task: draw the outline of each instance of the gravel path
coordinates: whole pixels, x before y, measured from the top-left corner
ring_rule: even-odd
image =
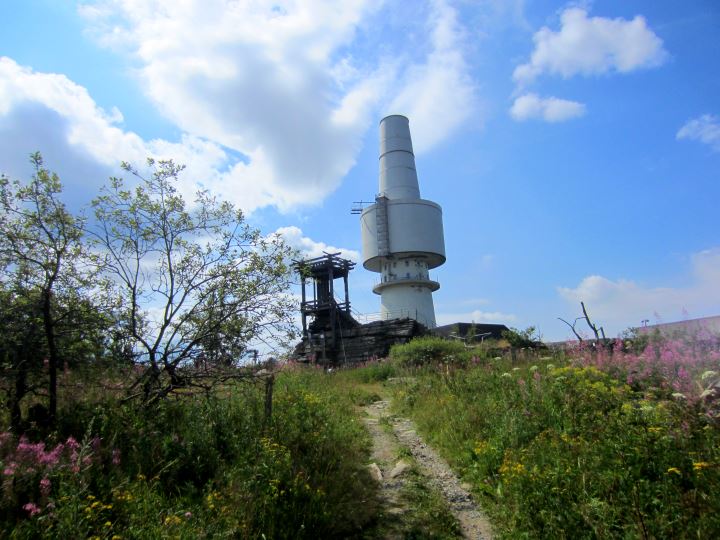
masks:
[[[412,422],[408,419],[393,417],[389,412],[389,402],[381,399],[364,408],[367,415],[365,421],[373,439],[373,464],[379,469],[373,472],[382,487],[382,494],[388,513],[402,514],[403,510],[399,503],[399,493],[402,486],[402,472],[397,473],[402,467],[401,462],[395,462],[398,449],[403,447],[409,450],[418,464],[418,468],[430,485],[436,488],[444,497],[451,511],[458,521],[465,538],[476,540],[493,539],[491,525],[468,491],[462,488],[460,481],[443,459],[419,437]],[[382,421],[388,421],[392,429],[392,434],[385,430],[378,424]]]

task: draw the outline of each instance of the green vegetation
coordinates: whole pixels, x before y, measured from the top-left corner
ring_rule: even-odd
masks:
[[[640,356],[622,352],[626,344],[618,342],[614,355],[612,349],[572,351],[577,357],[531,355],[513,364],[509,359],[483,357],[480,350],[469,368],[454,370],[431,364],[414,370],[414,379],[396,387],[395,403],[400,413],[413,417],[426,437],[462,474],[494,518],[498,531],[509,538],[711,538],[720,533],[720,432],[713,403],[699,396],[701,387],[693,393],[689,381],[708,384],[720,364],[720,343],[714,338],[692,348],[687,343],[657,342]],[[392,352],[402,362],[405,351],[399,348]]]
[[[396,345],[391,348],[390,357],[395,363],[402,367],[416,367],[430,364],[443,363],[450,365],[463,365],[469,362],[475,353],[467,349],[462,342],[447,340],[431,336],[425,336],[413,340],[409,343],[404,345]]]
[[[288,246],[246,226],[241,212],[202,193],[189,208],[174,186],[181,169],[170,162],[148,162],[149,178],[124,165],[140,182],[134,190],[115,177],[95,201],[92,227],[61,204],[61,183],[34,154],[35,174],[26,185],[0,177],[0,390],[3,406],[0,412],[0,538],[373,538],[384,533],[377,487],[367,471],[370,444],[357,409],[393,391],[396,411],[413,418],[426,436],[462,474],[494,518],[498,532],[509,538],[710,538],[720,536],[720,339],[705,332],[692,337],[629,336],[629,341],[585,340],[578,349],[554,354],[537,349],[534,328],[508,331],[502,341],[471,346],[428,336],[391,349],[391,360],[331,373],[285,365],[274,379],[255,375],[238,364],[254,339],[289,337]],[[402,495],[413,510],[397,532],[406,538],[441,538],[458,532],[442,501],[413,470]]]
[[[36,443],[3,433],[0,448],[5,487],[0,502],[0,537],[22,538],[118,537],[125,538],[201,538],[205,537],[284,538],[353,537],[371,525],[377,510],[376,487],[367,474],[368,436],[355,415],[351,399],[339,386],[327,385],[324,373],[311,370],[285,370],[276,380],[273,414],[270,423],[264,417],[262,388],[246,384],[225,386],[212,397],[188,396],[180,400],[163,400],[150,410],[110,397],[73,403],[72,412],[59,409],[62,420],[54,434]]]

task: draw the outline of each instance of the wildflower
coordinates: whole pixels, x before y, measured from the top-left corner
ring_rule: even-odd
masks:
[[[520,370],[520,368],[519,367],[516,367],[512,368],[512,371],[516,371],[515,372]]]
[[[508,372],[506,372],[501,375],[504,378],[510,378],[511,376],[512,375]]]
[[[31,502],[30,503],[26,503],[22,508],[28,512],[31,517],[41,512],[41,509],[35,504]]]
[[[51,482],[49,478],[45,477],[41,479],[39,485],[42,496],[46,497],[49,495],[51,488]]]
[[[168,526],[172,526],[177,525],[181,523],[181,519],[177,516],[175,515],[171,515],[173,516],[167,516],[164,521],[164,525]]]
[[[77,451],[80,447],[79,443],[71,436],[66,440],[65,446],[69,448],[73,451]]]
[[[702,462],[693,462],[693,469],[696,471],[702,471],[702,470],[710,467],[711,465],[710,463],[700,461]]]
[[[184,516],[189,519],[190,518],[192,517],[192,512],[188,511],[186,512],[185,512]]]
[[[686,396],[682,393],[678,392],[674,392],[673,394],[672,392],[672,397],[676,399],[682,400],[686,399]]]
[[[677,468],[675,467],[671,467],[667,469],[667,473],[670,474],[676,474],[680,476],[681,475],[681,471]]]
[[[713,377],[717,375],[717,372],[716,372],[712,370],[708,370],[703,373],[702,372],[701,378],[702,380],[706,380]]]
[[[555,369],[555,365],[553,364],[547,364],[546,367],[547,370],[551,370]]]
[[[534,365],[529,368],[529,371],[534,372],[538,370],[538,366],[536,365]]]
[[[112,523],[110,521],[106,521],[104,524],[104,525],[106,528],[110,528],[112,527]]]

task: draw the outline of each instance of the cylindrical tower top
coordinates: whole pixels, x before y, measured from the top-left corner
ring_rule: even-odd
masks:
[[[379,182],[379,193],[389,199],[419,199],[420,195],[408,119],[404,116],[398,115],[391,115],[382,119],[380,123],[380,152],[379,163],[380,167]]]

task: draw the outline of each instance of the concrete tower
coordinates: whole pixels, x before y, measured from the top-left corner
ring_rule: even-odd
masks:
[[[407,317],[414,319],[429,328],[436,326],[432,292],[439,288],[439,283],[430,279],[428,271],[446,262],[441,207],[433,202],[421,199],[414,159],[408,118],[398,115],[391,115],[380,121],[380,164],[379,191],[374,204],[364,209],[361,214],[361,223],[363,254],[363,266],[367,269],[381,274],[380,281],[372,290],[381,296],[381,312],[383,319]]]

